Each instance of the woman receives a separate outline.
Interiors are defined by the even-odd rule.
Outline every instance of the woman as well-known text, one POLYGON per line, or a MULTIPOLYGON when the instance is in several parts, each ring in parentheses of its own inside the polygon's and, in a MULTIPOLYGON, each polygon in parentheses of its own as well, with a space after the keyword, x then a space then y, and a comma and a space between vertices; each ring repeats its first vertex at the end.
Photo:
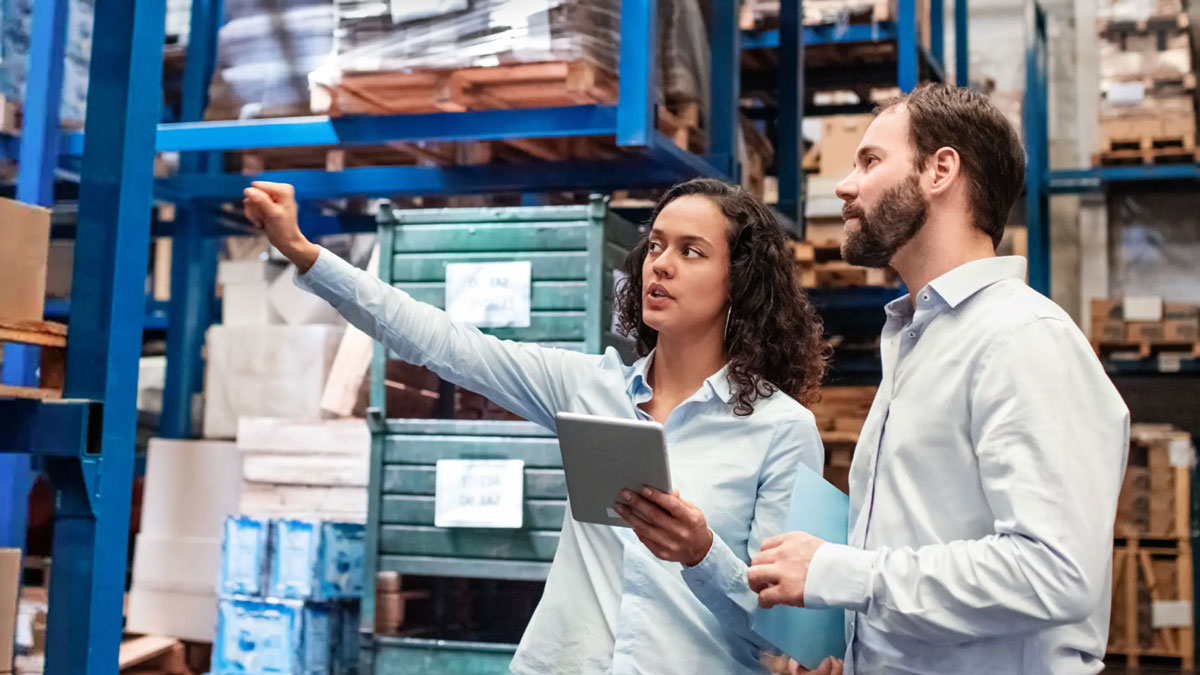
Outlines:
POLYGON ((494 339, 358 270, 308 241, 299 231, 292 188, 258 181, 245 191, 245 213, 299 269, 298 284, 330 302, 353 324, 387 345, 404 360, 428 367, 445 379, 475 391, 523 417, 553 430, 559 410, 664 423, 675 494, 620 495, 616 509, 635 529, 580 523, 567 516, 544 592, 510 667, 516 674, 626 674, 763 673, 760 641, 749 631, 749 618, 758 601, 747 585, 747 565, 765 537, 782 531, 798 462, 820 472, 824 454, 812 414, 800 404, 814 400, 827 358, 819 319, 795 279, 780 228, 768 210, 745 191, 716 180, 698 179, 675 186, 657 203, 650 230, 626 260, 627 283, 618 291, 619 324, 636 339, 641 359, 627 366, 612 348, 602 355, 587 355, 494 339))

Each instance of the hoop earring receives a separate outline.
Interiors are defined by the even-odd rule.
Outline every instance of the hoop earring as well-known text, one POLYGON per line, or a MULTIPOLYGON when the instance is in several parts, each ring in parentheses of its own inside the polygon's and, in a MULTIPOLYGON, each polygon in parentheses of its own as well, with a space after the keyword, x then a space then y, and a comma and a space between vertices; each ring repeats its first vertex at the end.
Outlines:
POLYGON ((725 324, 723 339, 723 344, 728 342, 728 333, 730 321, 731 311, 732 307, 730 306, 727 310, 727 314, 725 324))

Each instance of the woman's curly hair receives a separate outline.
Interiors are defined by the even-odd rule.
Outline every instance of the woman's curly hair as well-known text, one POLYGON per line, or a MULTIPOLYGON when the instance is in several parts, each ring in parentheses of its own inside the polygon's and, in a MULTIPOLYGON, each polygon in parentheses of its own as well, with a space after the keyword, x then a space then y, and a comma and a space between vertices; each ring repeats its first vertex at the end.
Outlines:
MULTIPOLYGON (((698 195, 711 199, 729 221, 730 275, 731 308, 725 345, 729 358, 727 374, 735 397, 735 415, 750 416, 755 401, 780 390, 806 406, 819 399, 819 387, 824 376, 830 351, 823 338, 823 324, 794 271, 783 231, 772 212, 756 198, 739 187, 714 179, 700 178, 676 185, 660 198, 653 211, 650 224, 669 203, 683 196, 698 195)), ((657 344, 658 332, 642 321, 642 270, 649 246, 647 231, 625 260, 626 279, 617 290, 616 300, 619 325, 623 333, 636 339, 638 355, 647 355, 657 344)))

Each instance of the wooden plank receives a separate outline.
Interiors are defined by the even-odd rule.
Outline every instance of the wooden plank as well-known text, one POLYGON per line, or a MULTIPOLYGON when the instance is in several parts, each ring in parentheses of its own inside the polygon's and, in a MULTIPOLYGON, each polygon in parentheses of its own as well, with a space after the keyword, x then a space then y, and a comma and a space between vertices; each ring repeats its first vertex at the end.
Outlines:
MULTIPOLYGON (((533 281, 531 285, 531 311, 553 310, 585 310, 587 305, 587 284, 583 281, 533 281)), ((395 287, 401 289, 417 300, 444 309, 445 299, 445 284, 440 282, 395 283, 395 287)))
POLYGON ((168 653, 176 646, 182 646, 177 638, 153 636, 143 636, 122 642, 119 652, 119 669, 124 670, 132 666, 138 665, 168 653))
POLYGON ((22 322, 0 321, 0 342, 5 342, 25 344, 40 346, 66 348, 67 329, 66 325, 53 322, 22 322))
POLYGON ((477 262, 494 262, 531 261, 531 280, 572 280, 585 279, 590 263, 586 252, 542 252, 517 253, 483 253, 409 254, 396 254, 393 259, 392 282, 428 282, 445 280, 445 266, 450 263, 477 262))
POLYGON ((410 225, 395 229, 394 250, 398 253, 431 253, 512 251, 516 255, 526 251, 544 251, 583 250, 587 248, 590 224, 586 221, 551 221, 530 223, 483 223, 461 224, 410 225))
POLYGON ((59 389, 51 389, 36 387, 25 387, 0 384, 0 398, 16 398, 42 400, 56 400, 61 398, 63 392, 59 389))
POLYGON ((381 554, 430 556, 435 557, 473 558, 540 561, 552 561, 559 537, 559 532, 512 530, 442 529, 432 527, 399 525, 385 525, 380 528, 379 539, 379 550, 381 554))
MULTIPOLYGON (((385 495, 382 500, 381 513, 381 522, 385 524, 419 525, 433 526, 435 522, 435 500, 433 496, 385 495)), ((566 500, 539 500, 527 498, 524 505, 524 530, 560 531, 567 508, 566 500)))
MULTIPOLYGON (((384 470, 382 485, 382 492, 386 494, 415 495, 434 495, 436 486, 436 471, 433 466, 388 465, 384 470)), ((524 491, 526 499, 564 500, 567 496, 565 475, 562 469, 530 469, 526 468, 524 480, 524 491)))
POLYGON ((386 464, 433 465, 440 459, 518 459, 524 461, 528 468, 561 468, 561 456, 557 440, 553 438, 546 439, 498 437, 424 436, 389 435, 385 441, 383 459, 386 464))

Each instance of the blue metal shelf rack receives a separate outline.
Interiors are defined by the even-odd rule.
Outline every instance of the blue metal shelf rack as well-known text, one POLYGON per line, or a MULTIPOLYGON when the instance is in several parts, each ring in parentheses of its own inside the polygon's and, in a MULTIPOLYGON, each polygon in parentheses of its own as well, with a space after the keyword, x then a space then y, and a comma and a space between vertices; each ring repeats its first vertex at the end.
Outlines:
POLYGON ((1050 229, 1049 198, 1055 195, 1097 193, 1117 184, 1151 190, 1166 183, 1200 183, 1200 163, 1104 167, 1100 166, 1082 169, 1051 170, 1049 166, 1048 87, 1047 71, 1048 51, 1045 13, 1038 2, 1026 4, 1026 90, 1023 111, 1023 119, 1027 151, 1026 200, 1030 286, 1049 296, 1050 282, 1050 229))
MULTIPOLYGON (((0 400, 1 484, 10 488, 0 504, 4 542, 20 545, 25 526, 24 498, 30 478, 29 454, 41 458, 58 491, 46 672, 51 675, 115 673, 126 562, 134 441, 136 377, 143 327, 166 328, 169 357, 161 436, 190 437, 190 398, 201 387, 200 350, 211 311, 210 290, 215 283, 216 238, 245 228, 245 221, 216 205, 238 197, 248 177, 220 171, 220 151, 255 147, 379 144, 390 141, 615 135, 620 146, 637 151, 632 160, 518 167, 356 168, 341 172, 289 171, 263 173, 260 178, 293 182, 303 200, 366 196, 624 188, 664 185, 698 175, 737 179, 735 149, 740 83, 738 57, 742 48, 779 49, 780 148, 779 159, 781 211, 802 224, 803 189, 800 159, 805 44, 895 40, 899 49, 897 81, 906 92, 916 85, 921 62, 943 73, 943 0, 930 0, 932 42, 928 52, 918 46, 916 0, 899 0, 898 22, 840 32, 833 27, 803 27, 801 3, 782 3, 780 29, 766 34, 744 34, 736 28, 737 0, 716 0, 710 39, 713 62, 709 149, 703 156, 681 151, 653 128, 656 0, 627 0, 623 4, 618 104, 527 110, 347 118, 309 117, 236 122, 202 122, 207 86, 214 67, 221 0, 194 0, 179 123, 158 123, 164 12, 158 0, 97 0, 87 122, 83 133, 58 131, 66 0, 35 3, 24 129, 20 138, 0 134, 0 155, 21 159, 17 198, 50 206, 64 166, 79 170, 75 278, 89 280, 76 286, 69 303, 49 303, 48 316, 69 318, 68 375, 63 402, 0 400), (144 301, 143 279, 150 236, 174 236, 170 309, 144 301), (150 173, 154 151, 181 150, 181 173, 155 181, 150 173), (174 223, 157 223, 150 208, 155 198, 178 204, 174 223)), ((374 219, 360 216, 327 216, 305 203, 302 224, 311 235, 374 230, 374 219)), ((967 81, 966 0, 954 0, 958 81, 967 81)), ((37 354, 6 349, 4 380, 33 379, 37 354)))

